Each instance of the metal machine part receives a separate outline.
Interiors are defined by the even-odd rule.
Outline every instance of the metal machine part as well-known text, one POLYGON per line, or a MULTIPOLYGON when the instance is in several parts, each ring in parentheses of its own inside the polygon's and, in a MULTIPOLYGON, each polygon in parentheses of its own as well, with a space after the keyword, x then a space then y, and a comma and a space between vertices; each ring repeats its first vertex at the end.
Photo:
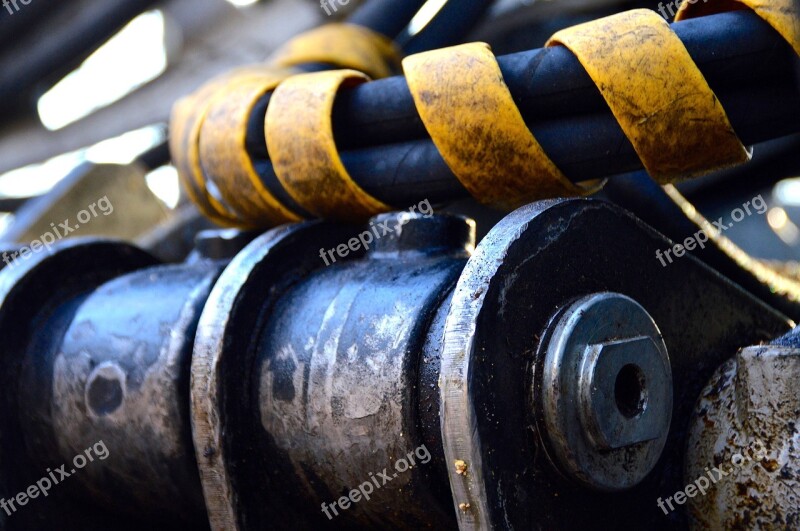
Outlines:
POLYGON ((70 243, 0 273, 0 332, 6 339, 0 376, 6 407, 0 410, 0 496, 10 497, 100 439, 108 446, 109 458, 78 472, 70 484, 37 501, 40 510, 19 512, 2 524, 8 529, 191 529, 336 528, 586 528, 669 526, 651 500, 680 483, 687 416, 700 389, 727 351, 783 333, 789 322, 690 257, 662 269, 652 251, 671 243, 620 209, 591 199, 535 203, 508 216, 473 251, 474 225, 464 218, 403 213, 382 215, 363 228, 317 222, 280 227, 257 237, 230 261, 209 259, 233 254, 230 245, 248 240, 226 235, 185 264, 165 266, 128 245, 105 242, 70 243), (568 470, 558 452, 559 426, 546 423, 546 357, 571 343, 601 346, 573 349, 584 361, 575 396, 587 406, 579 416, 587 452, 614 452, 603 446, 649 447, 630 461, 633 470, 617 477, 613 467, 590 469, 589 483, 568 470), (327 514, 323 509, 382 473, 388 478, 365 499, 327 514), (407 469, 391 468, 413 451, 419 459, 407 469), (634 419, 615 425, 612 407, 634 419), (608 393, 621 376, 620 396, 608 393))
MULTIPOLYGON (((106 282, 132 271, 154 265, 156 261, 146 253, 127 245, 113 242, 72 240, 60 244, 58 252, 38 254, 3 270, 0 279, 0 335, 6 339, 1 359, 3 367, 0 377, 4 408, 0 408, 0 487, 3 499, 9 499, 47 474, 47 470, 72 461, 62 459, 54 421, 61 417, 57 412, 54 419, 47 405, 60 393, 52 385, 56 370, 54 357, 64 332, 81 301, 90 293, 106 282), (32 379, 35 391, 26 387, 32 379)), ((87 468, 72 483, 76 490, 66 488, 54 489, 38 511, 18 511, 5 516, 4 529, 47 529, 57 524, 64 529, 73 529, 72 523, 80 522, 83 529, 101 529, 117 523, 122 530, 137 527, 101 509, 88 511, 87 506, 76 503, 74 494, 96 504, 95 493, 109 487, 108 483, 95 484, 90 491, 79 488, 91 473, 87 468)), ((73 410, 67 423, 76 423, 89 418, 88 408, 80 407, 73 410)), ((124 460, 125 446, 109 449, 124 460)), ((152 341, 162 336, 157 326, 151 336, 152 341)), ((136 359, 137 363, 152 362, 145 357, 136 359)), ((81 386, 79 391, 82 405, 85 386, 81 386)), ((63 441, 68 445, 73 442, 68 435, 63 441)), ((85 352, 90 364, 93 353, 85 352)), ((133 502, 123 498, 118 503, 133 502)))
POLYGON ((202 495, 191 438, 188 414, 189 365, 196 323, 222 264, 205 263, 194 266, 162 266, 149 268, 106 282, 91 292, 64 303, 66 308, 47 319, 51 337, 34 340, 23 363, 21 396, 27 407, 23 430, 37 473, 56 463, 67 461, 101 439, 108 448, 111 456, 102 467, 88 467, 73 479, 97 502, 119 514, 147 515, 150 520, 172 520, 190 528, 204 525, 202 495))
MULTIPOLYGON (((427 362, 420 359, 431 320, 452 288, 474 244, 474 223, 459 217, 398 213, 378 216, 369 227, 388 227, 365 254, 324 267, 318 250, 322 242, 313 227, 297 228, 280 239, 262 239, 237 257, 218 282, 201 319, 193 363, 193 409, 196 447, 202 452, 201 467, 212 526, 217 529, 260 529, 269 522, 280 527, 329 524, 319 504, 337 500, 348 485, 354 487, 424 443, 435 454, 439 422, 421 423, 418 396, 422 388, 417 376, 427 362), (258 304, 262 311, 254 314, 251 304, 258 304)), ((390 527, 453 527, 440 449, 438 461, 398 476, 391 484, 376 490, 368 503, 357 504, 337 517, 335 524, 390 527)), ((340 233, 323 246, 323 250, 348 240, 340 233)))
POLYGON ((190 364, 197 322, 210 290, 226 262, 219 259, 233 255, 252 239, 253 234, 204 233, 195 255, 186 264, 160 265, 150 255, 125 244, 95 240, 66 242, 52 254, 44 253, 6 269, 0 283, 0 329, 16 338, 7 349, 3 388, 19 411, 9 412, 1 427, 5 454, 19 457, 2 465, 3 496, 16 494, 15 488, 31 484, 61 463, 68 463, 87 448, 102 441, 111 459, 72 473, 71 488, 48 495, 49 511, 14 513, 7 529, 45 529, 57 524, 62 529, 206 528, 208 524, 192 441, 189 410, 190 364), (86 506, 104 509, 88 511, 86 506))
POLYGON ((800 402, 796 385, 800 377, 800 349, 797 344, 797 334, 793 341, 788 344, 778 341, 770 345, 747 347, 720 367, 701 394, 689 434, 685 473, 685 495, 682 501, 672 498, 671 503, 687 503, 692 529, 796 529, 800 524, 799 476, 800 450, 798 443, 800 432, 797 425, 800 402), (695 486, 693 495, 689 490, 689 486, 695 486))
POLYGON ((790 322, 692 258, 662 267, 654 253, 672 243, 617 207, 593 200, 558 200, 540 202, 521 208, 503 219, 483 240, 459 277, 446 318, 439 377, 443 447, 459 529, 658 529, 675 528, 676 522, 665 517, 654 503, 660 492, 674 490, 682 483, 682 464, 690 412, 707 377, 726 356, 725 345, 741 345, 746 336, 774 337, 787 329, 790 322), (616 293, 634 300, 653 318, 668 350, 672 376, 673 405, 669 433, 660 459, 650 473, 632 489, 611 493, 585 487, 585 483, 565 477, 544 418, 545 361, 551 344, 546 332, 555 328, 559 310, 586 296, 607 292, 616 293))
POLYGON ((593 488, 610 491, 626 490, 640 482, 654 467, 666 442, 672 413, 672 382, 669 358, 661 334, 647 311, 630 298, 614 293, 588 295, 566 308, 545 334, 548 344, 544 365, 542 402, 546 431, 559 463, 568 475, 593 488))
POLYGON ((450 246, 419 239, 414 246, 404 246, 391 235, 368 252, 323 268, 309 229, 266 235, 238 255, 215 286, 200 322, 193 363, 194 432, 212 528, 245 530, 289 526, 486 528, 671 527, 652 501, 663 487, 680 484, 687 416, 704 381, 731 346, 773 337, 788 329, 788 321, 692 258, 662 268, 653 251, 672 244, 618 208, 591 200, 545 201, 516 211, 491 231, 467 261, 460 222, 412 217, 402 231, 432 237, 448 226, 450 246), (652 417, 634 423, 633 438, 654 437, 621 492, 611 494, 566 477, 544 418, 543 366, 560 310, 585 297, 603 293, 636 319, 623 337, 597 337, 625 355, 628 348, 643 349, 640 370, 650 376, 652 417), (423 443, 431 453, 431 462, 394 477, 373 493, 372 499, 325 513, 325 509, 423 443), (288 280, 278 275, 290 261, 296 269, 288 280), (637 270, 635 282, 624 272, 637 270))

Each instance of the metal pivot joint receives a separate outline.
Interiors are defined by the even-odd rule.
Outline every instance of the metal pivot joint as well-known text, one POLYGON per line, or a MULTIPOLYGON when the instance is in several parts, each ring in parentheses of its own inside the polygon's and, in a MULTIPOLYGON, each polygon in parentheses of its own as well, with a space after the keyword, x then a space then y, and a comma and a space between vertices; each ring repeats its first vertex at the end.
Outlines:
POLYGON ((560 469, 569 476, 592 488, 609 491, 625 490, 637 484, 653 469, 666 443, 672 412, 672 376, 667 350, 658 328, 646 310, 629 297, 615 293, 597 293, 582 298, 560 312, 545 334, 549 338, 544 362, 541 407, 552 451, 560 469))
POLYGON ((0 497, 7 500, 51 470, 102 439, 109 452, 37 503, 40 511, 20 511, 8 520, 7 531, 47 529, 203 529, 247 531, 269 528, 494 529, 659 529, 665 518, 656 504, 639 503, 682 488, 681 469, 690 414, 704 383, 729 351, 785 333, 789 321, 689 257, 664 270, 651 253, 667 244, 665 239, 617 207, 588 199, 537 202, 506 217, 474 248, 474 224, 462 218, 396 212, 358 227, 317 222, 283 226, 260 235, 227 262, 247 236, 207 234, 188 263, 165 265, 129 245, 107 242, 63 242, 56 251, 0 271, 0 335, 6 338, 0 381, 5 407, 0 410, 0 497), (388 479, 359 503, 343 504, 341 498, 385 469, 388 479), (351 252, 328 265, 318 252, 346 244, 351 252), (406 470, 395 465, 411 452, 419 459, 406 470), (635 278, 619 274, 620 263, 638 271, 635 278), (546 426, 543 403, 555 402, 546 426))

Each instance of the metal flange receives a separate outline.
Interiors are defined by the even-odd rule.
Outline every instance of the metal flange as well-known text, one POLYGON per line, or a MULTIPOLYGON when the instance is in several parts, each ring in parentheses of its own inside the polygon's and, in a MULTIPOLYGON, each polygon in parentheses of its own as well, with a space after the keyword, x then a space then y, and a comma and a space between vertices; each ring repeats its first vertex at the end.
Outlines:
MULTIPOLYGON (((256 406, 258 385, 252 382, 258 337, 254 332, 263 312, 269 312, 276 299, 285 289, 325 265, 319 255, 320 248, 333 248, 357 234, 354 227, 310 222, 279 227, 259 236, 232 260, 213 288, 199 322, 192 360, 191 403, 192 431, 211 529, 246 529, 246 522, 266 522, 265 511, 280 506, 280 487, 271 483, 265 472, 270 465, 265 454, 256 406)), ((349 258, 357 257, 364 252, 354 252, 349 258)))
POLYGON ((654 501, 665 492, 674 492, 683 484, 681 471, 687 425, 697 394, 713 370, 733 349, 778 335, 790 327, 788 319, 770 309, 691 257, 664 268, 654 257, 656 250, 669 247, 672 243, 619 208, 596 200, 548 200, 523 207, 506 217, 484 238, 467 264, 456 287, 446 321, 440 378, 442 437, 455 509, 461 529, 545 529, 672 528, 676 521, 665 517, 654 501), (550 342, 543 338, 559 310, 584 296, 611 291, 637 301, 658 325, 665 345, 669 348, 673 393, 672 420, 662 456, 651 472, 637 486, 611 495, 565 476, 543 416, 544 367, 550 342))
POLYGON ((654 467, 666 442, 672 414, 672 376, 668 354, 659 330, 647 311, 629 297, 613 293, 597 293, 580 299, 560 312, 543 339, 547 344, 542 377, 542 409, 547 435, 560 465, 567 475, 594 489, 609 491, 625 490, 639 483, 654 467))

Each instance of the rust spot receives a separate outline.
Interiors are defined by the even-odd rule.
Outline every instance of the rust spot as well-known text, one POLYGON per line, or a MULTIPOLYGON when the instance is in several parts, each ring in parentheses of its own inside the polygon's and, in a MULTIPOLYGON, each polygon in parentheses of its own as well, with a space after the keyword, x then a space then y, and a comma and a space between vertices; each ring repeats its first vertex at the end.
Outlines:
POLYGON ((454 464, 456 473, 460 475, 466 475, 467 469, 468 467, 466 462, 462 460, 458 459, 460 460, 455 460, 454 464))
POLYGON ((770 472, 774 472, 775 471, 779 468, 779 464, 776 460, 772 459, 765 459, 761 461, 761 466, 766 470, 770 472))
POLYGON ((458 506, 461 511, 466 512, 470 509, 471 505, 468 503, 460 503, 459 506, 458 506))

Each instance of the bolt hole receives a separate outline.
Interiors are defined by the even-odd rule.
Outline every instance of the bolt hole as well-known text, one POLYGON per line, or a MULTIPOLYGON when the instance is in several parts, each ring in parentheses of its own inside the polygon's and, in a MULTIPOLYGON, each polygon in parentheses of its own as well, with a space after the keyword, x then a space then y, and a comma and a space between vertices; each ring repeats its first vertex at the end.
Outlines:
POLYGON ((102 416, 110 414, 117 410, 122 404, 124 397, 124 393, 121 382, 116 378, 110 378, 104 375, 96 375, 89 383, 87 394, 88 404, 97 416, 102 416))
POLYGON ((646 397, 645 376, 642 370, 636 364, 626 364, 619 372, 616 378, 615 385, 615 399, 617 407, 621 414, 627 418, 633 418, 639 415, 644 411, 646 404, 646 397))

